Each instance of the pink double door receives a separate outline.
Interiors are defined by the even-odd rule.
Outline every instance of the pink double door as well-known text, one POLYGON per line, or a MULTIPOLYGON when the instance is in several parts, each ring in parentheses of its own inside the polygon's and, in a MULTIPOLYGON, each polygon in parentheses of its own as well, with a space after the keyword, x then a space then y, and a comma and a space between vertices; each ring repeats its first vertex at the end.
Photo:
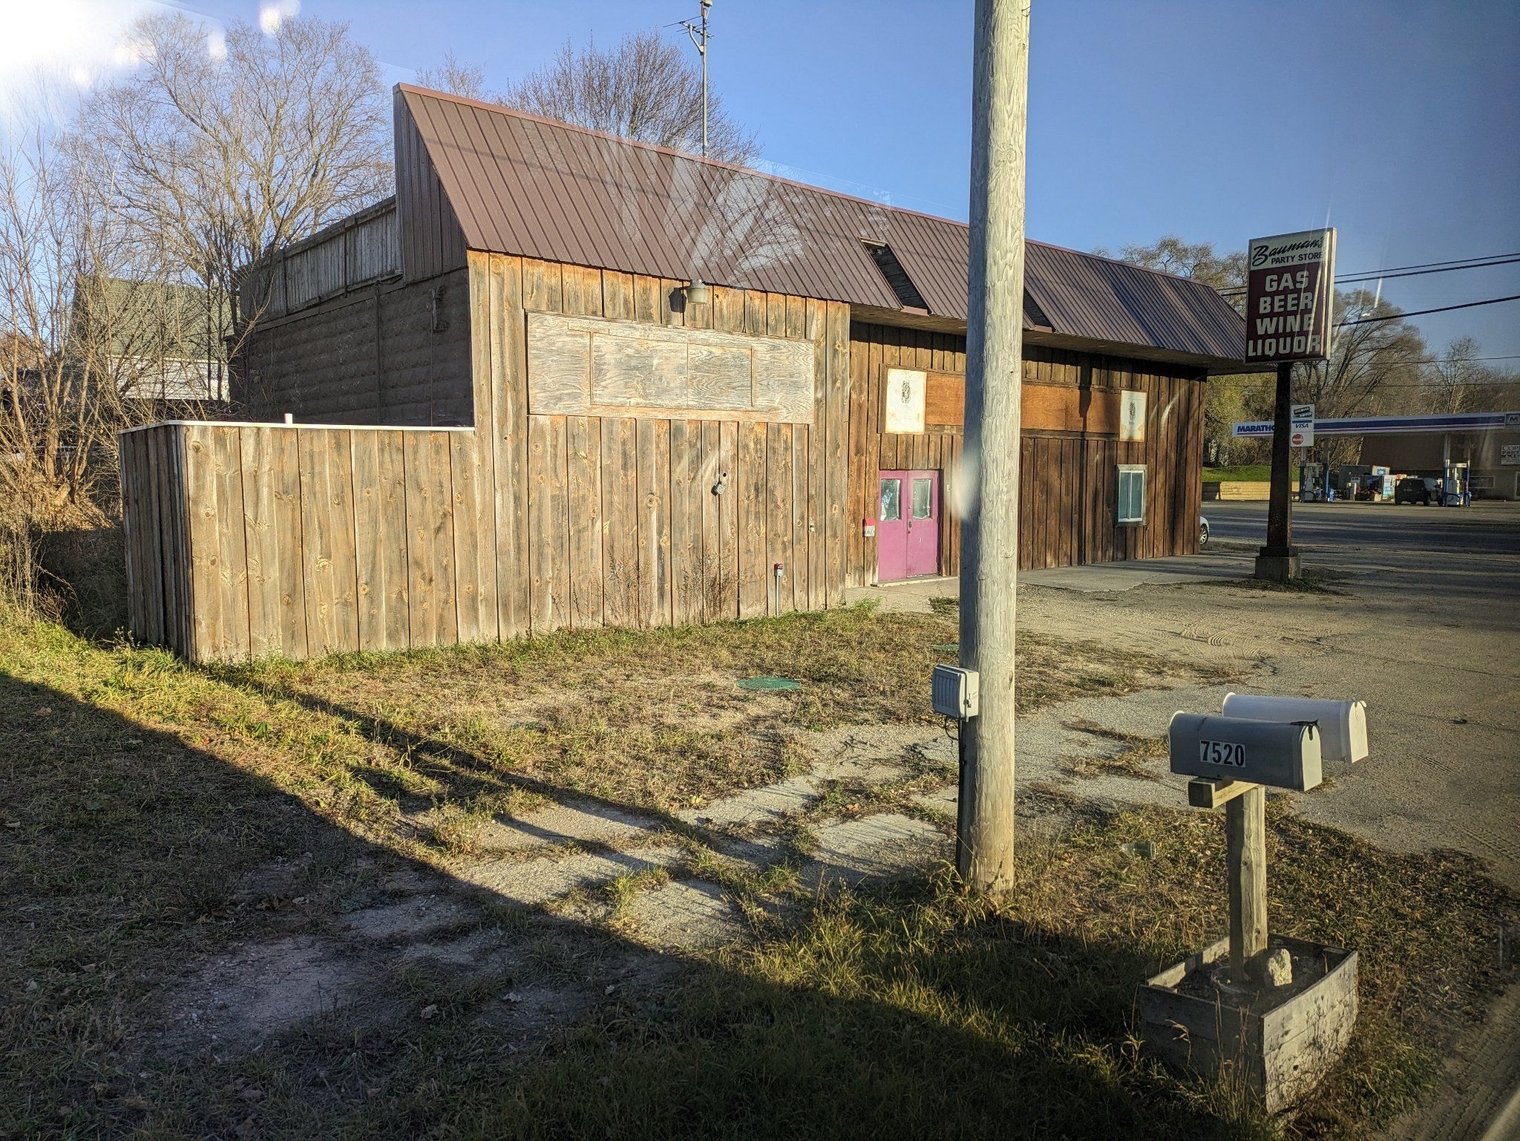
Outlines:
POLYGON ((880 484, 877 522, 878 582, 939 574, 940 473, 936 471, 884 471, 879 472, 880 484))

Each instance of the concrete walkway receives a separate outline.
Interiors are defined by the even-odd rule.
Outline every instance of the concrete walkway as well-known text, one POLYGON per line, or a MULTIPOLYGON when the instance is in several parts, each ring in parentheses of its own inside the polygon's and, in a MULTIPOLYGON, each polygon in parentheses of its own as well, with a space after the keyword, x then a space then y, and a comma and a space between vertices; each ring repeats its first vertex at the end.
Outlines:
MULTIPOLYGON (((1220 543, 1197 555, 1053 568, 1018 573, 1018 584, 1090 593, 1124 592, 1143 585, 1167 585, 1243 579, 1253 573, 1255 546, 1249 544, 1220 543)), ((884 612, 928 611, 930 599, 938 597, 958 598, 959 578, 938 576, 846 589, 846 603, 874 599, 884 612)))

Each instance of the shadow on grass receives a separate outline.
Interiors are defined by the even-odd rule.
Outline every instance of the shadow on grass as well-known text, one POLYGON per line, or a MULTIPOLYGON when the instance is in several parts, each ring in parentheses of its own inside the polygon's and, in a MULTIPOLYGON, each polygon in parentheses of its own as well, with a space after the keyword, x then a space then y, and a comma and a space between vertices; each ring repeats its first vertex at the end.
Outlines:
MULTIPOLYGON (((949 921, 925 885, 826 898, 791 935, 706 961, 653 953, 591 917, 515 908, 331 822, 320 788, 292 794, 198 746, 195 728, 161 733, 45 686, 0 673, 0 976, 8 981, 0 1021, 0 1135, 40 1136, 147 1132, 160 1135, 773 1136, 1208 1136, 1230 1133, 1228 1108, 1202 1087, 1175 1083, 1137 1056, 1128 1029, 1134 986, 1152 966, 1136 948, 1049 938, 996 918, 949 921), (445 934, 364 933, 403 904, 405 913, 456 906, 445 934), (316 1010, 291 1001, 310 990, 314 961, 326 970, 316 1010), (421 943, 441 952, 431 959, 410 954, 421 943)), ((449 749, 463 780, 485 781, 476 760, 449 749)))

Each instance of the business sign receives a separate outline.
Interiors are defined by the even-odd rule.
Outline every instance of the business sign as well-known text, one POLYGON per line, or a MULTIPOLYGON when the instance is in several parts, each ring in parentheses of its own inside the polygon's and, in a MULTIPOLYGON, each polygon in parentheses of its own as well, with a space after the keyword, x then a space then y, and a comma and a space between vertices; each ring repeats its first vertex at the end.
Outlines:
POLYGON ((1315 405, 1295 405, 1291 407, 1290 424, 1290 445, 1296 447, 1311 447, 1314 442, 1315 418, 1315 405))
POLYGON ((1327 360, 1331 348, 1335 241, 1334 228, 1250 240, 1248 250, 1246 363, 1272 363, 1327 360))
POLYGON ((1509 466, 1520 465, 1520 444, 1503 444, 1500 448, 1500 465, 1509 466))
POLYGON ((1504 427, 1520 427, 1520 412, 1506 412, 1504 415, 1504 427))
POLYGON ((1143 442, 1145 438, 1146 392, 1137 390, 1122 390, 1121 395, 1119 437, 1120 441, 1143 442))

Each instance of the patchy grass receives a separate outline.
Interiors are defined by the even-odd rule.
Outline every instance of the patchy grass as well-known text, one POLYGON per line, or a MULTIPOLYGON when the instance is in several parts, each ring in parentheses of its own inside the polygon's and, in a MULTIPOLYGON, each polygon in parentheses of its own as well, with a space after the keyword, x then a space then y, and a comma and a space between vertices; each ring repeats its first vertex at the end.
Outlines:
POLYGON ((1141 780, 1156 781, 1161 779, 1161 773, 1154 764, 1169 757, 1169 740, 1165 737, 1151 737, 1114 729, 1086 719, 1062 722, 1064 727, 1115 742, 1120 747, 1112 754, 1095 756, 1065 757, 1061 762, 1061 768, 1073 776, 1089 778, 1105 775, 1119 775, 1141 780))
POLYGON ((1206 483, 1233 482, 1270 482, 1271 474, 1270 464, 1203 467, 1202 482, 1206 483))
MULTIPOLYGON (((79 800, 100 802, 67 818, 69 827, 125 822, 196 797, 196 791, 157 775, 212 758, 292 797, 293 802, 351 833, 403 855, 440 862, 471 853, 476 829, 495 815, 525 813, 551 797, 582 795, 659 813, 796 774, 811 764, 804 731, 848 723, 932 722, 927 676, 954 630, 953 620, 937 615, 881 614, 861 608, 678 630, 570 632, 534 641, 386 655, 349 655, 312 663, 271 662, 207 670, 190 668, 163 651, 85 641, 52 624, 0 623, 1 677, 13 693, 0 747, 38 761, 7 799, 22 823, 59 822, 59 811, 79 800), (737 678, 764 673, 792 676, 805 683, 798 692, 756 694, 737 688, 737 678), (145 752, 134 725, 160 734, 145 752), (79 725, 112 725, 95 739, 79 725)), ((1021 642, 1019 705, 1026 711, 1075 696, 1115 693, 1206 675, 1200 670, 1137 653, 1028 635, 1021 642)))
MULTIPOLYGON (((1407 1107, 1439 1064, 1439 1043, 1513 976, 1495 965, 1491 934, 1518 906, 1465 856, 1396 856, 1282 812, 1272 813, 1273 922, 1279 930, 1359 949, 1363 956, 1361 1013, 1354 1045, 1318 1092, 1290 1119, 1265 1120, 1225 1087, 1166 1074, 1138 1047, 1131 1013, 1136 982, 1211 940, 1224 927, 1223 840, 1219 815, 1151 810, 1084 816, 1061 843, 1028 842, 1013 899, 1000 905, 964 896, 948 879, 873 892, 841 892, 817 903, 800 929, 745 952, 731 953, 652 1003, 612 1005, 578 1027, 532 1067, 478 1066, 472 1080, 427 1084, 432 1068, 409 1063, 385 1078, 389 1101, 363 1110, 366 1131, 403 1133, 435 1127, 475 1136, 530 1137, 558 1135, 705 1136, 877 1135, 896 1136, 1354 1137, 1386 1124, 1407 1107), (1119 847, 1134 838, 1156 843, 1156 858, 1136 861, 1119 847)), ((459 1057, 461 1042, 433 1035, 427 1044, 459 1057)))
POLYGON ((1151 810, 1081 816, 1063 841, 1025 843, 1016 892, 1003 904, 967 897, 947 878, 874 891, 838 892, 816 902, 795 928, 752 949, 718 955, 653 993, 620 990, 546 1047, 524 1058, 503 1053, 487 1020, 497 997, 464 989, 440 1002, 440 1017, 389 1030, 381 1050, 355 1047, 374 1040, 340 1017, 288 1038, 278 1048, 191 1080, 175 1096, 211 1095, 217 1106, 238 1102, 221 1091, 254 1085, 271 1094, 242 1110, 262 1129, 386 1136, 548 1137, 565 1135, 659 1137, 846 1135, 900 1136, 1336 1138, 1360 1136, 1397 1116, 1439 1064, 1439 1042, 1508 979, 1494 965, 1490 934, 1518 905, 1463 856, 1393 856, 1278 810, 1272 813, 1273 921, 1282 931, 1358 948, 1363 954, 1362 1010, 1352 1049, 1313 1098, 1289 1119, 1267 1120, 1221 1085, 1167 1074, 1139 1047, 1132 1019, 1134 988, 1143 977, 1207 942, 1223 928, 1222 829, 1218 815, 1151 810), (1135 838, 1155 841, 1156 858, 1136 861, 1119 848, 1135 838))
MULTIPOLYGON (((510 977, 398 964, 397 946, 375 950, 369 1001, 276 1034, 256 1053, 225 1046, 184 1056, 164 1037, 188 971, 220 953, 292 939, 333 939, 364 910, 387 906, 397 876, 447 873, 470 848, 471 823, 568 794, 601 796, 660 817, 663 806, 778 777, 807 762, 795 742, 809 726, 929 719, 924 675, 954 631, 949 619, 853 610, 687 631, 569 634, 519 645, 217 670, 193 670, 160 651, 87 642, 53 625, 0 625, 0 1136, 566 1136, 1024 1135, 1269 1136, 1279 1129, 1214 1087, 1165 1075, 1135 1045, 1131 1013, 1136 982, 1223 930, 1222 829, 1217 815, 1149 811, 1096 817, 1074 803, 1069 837, 1022 846, 1019 891, 1001 907, 965 897, 946 880, 812 898, 787 865, 749 874, 705 847, 692 828, 674 829, 684 865, 626 875, 560 916, 483 901, 487 925, 524 949, 510 977), (634 954, 616 930, 634 894, 678 873, 724 884, 763 938, 751 948, 649 970, 644 983, 605 973, 634 954), (570 986, 590 997, 521 1034, 533 996, 570 986), (787 674, 807 683, 794 695, 746 695, 730 682, 753 673, 787 674), (1154 860, 1133 860, 1118 845, 1143 838, 1158 845, 1154 860)), ((1273 924, 1281 931, 1355 946, 1365 954, 1362 1022, 1350 1056, 1289 1131, 1308 1137, 1356 1136, 1398 1112, 1432 1072, 1443 1038, 1505 980, 1492 964, 1493 933, 1517 907, 1464 856, 1398 857, 1284 814, 1274 801, 1271 838, 1273 924)), ((1021 696, 1036 705, 1090 692, 1124 692, 1192 672, 1155 658, 1026 637, 1021 696)), ((837 816, 904 807, 946 773, 927 760, 887 783, 825 786, 837 816)), ((807 850, 810 820, 796 819, 793 849, 807 850)))

